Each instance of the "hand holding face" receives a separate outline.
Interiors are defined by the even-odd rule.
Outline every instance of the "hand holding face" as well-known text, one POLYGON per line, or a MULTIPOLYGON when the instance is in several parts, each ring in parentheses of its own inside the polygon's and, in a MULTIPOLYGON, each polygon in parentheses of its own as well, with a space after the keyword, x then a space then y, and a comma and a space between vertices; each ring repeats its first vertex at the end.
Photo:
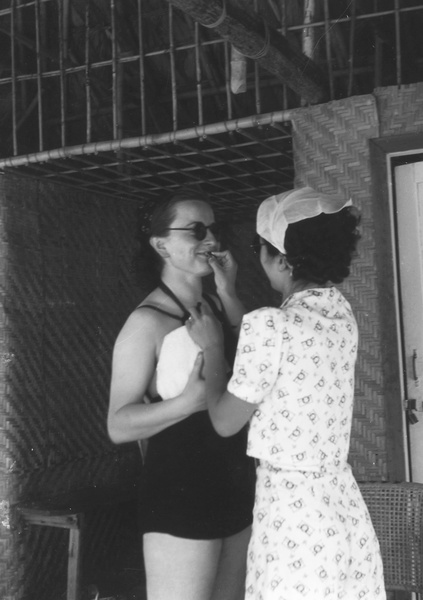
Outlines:
POLYGON ((237 271, 237 264, 229 250, 219 252, 214 250, 209 259, 209 263, 213 270, 217 291, 232 291, 235 287, 235 283, 237 271))

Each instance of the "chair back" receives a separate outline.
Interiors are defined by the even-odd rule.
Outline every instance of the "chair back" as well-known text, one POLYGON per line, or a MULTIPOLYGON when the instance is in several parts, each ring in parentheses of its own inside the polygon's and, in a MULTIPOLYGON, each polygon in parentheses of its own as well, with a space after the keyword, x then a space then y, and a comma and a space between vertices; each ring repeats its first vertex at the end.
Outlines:
POLYGON ((364 499, 367 505, 380 545, 384 568, 384 578, 387 591, 400 590, 418 593, 423 593, 423 484, 413 483, 360 483, 359 485, 364 499))

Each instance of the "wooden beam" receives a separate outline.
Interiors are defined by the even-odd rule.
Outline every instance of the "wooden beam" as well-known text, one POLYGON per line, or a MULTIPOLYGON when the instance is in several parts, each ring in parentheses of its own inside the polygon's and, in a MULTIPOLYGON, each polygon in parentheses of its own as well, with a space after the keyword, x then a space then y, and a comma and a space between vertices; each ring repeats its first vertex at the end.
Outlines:
POLYGON ((240 10, 239 6, 226 0, 176 0, 168 0, 169 3, 178 8, 205 27, 214 28, 219 35, 230 43, 241 53, 256 60, 260 66, 276 76, 301 97, 309 103, 316 103, 325 101, 328 97, 326 77, 315 63, 291 45, 287 39, 269 24, 256 14, 245 10, 240 10))

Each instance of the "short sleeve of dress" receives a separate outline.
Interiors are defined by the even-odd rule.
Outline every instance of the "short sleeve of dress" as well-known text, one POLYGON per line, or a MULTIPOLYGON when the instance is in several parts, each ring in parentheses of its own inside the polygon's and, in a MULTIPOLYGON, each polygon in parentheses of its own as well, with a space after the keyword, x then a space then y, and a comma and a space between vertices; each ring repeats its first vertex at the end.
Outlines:
POLYGON ((282 331, 283 312, 279 309, 266 307, 249 313, 243 317, 232 376, 228 384, 228 391, 244 401, 255 404, 262 402, 263 398, 270 392, 277 379, 281 357, 283 340, 282 331))

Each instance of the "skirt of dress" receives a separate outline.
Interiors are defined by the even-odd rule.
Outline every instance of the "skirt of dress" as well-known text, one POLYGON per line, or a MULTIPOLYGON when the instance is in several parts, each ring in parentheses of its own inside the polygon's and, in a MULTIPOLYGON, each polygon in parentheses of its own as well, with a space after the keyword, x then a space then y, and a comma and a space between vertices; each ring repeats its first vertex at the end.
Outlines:
POLYGON ((249 545, 246 590, 246 600, 386 600, 383 577, 383 569, 379 546, 368 511, 349 466, 335 473, 298 472, 277 469, 263 462, 257 470, 256 496, 252 537, 249 545))

